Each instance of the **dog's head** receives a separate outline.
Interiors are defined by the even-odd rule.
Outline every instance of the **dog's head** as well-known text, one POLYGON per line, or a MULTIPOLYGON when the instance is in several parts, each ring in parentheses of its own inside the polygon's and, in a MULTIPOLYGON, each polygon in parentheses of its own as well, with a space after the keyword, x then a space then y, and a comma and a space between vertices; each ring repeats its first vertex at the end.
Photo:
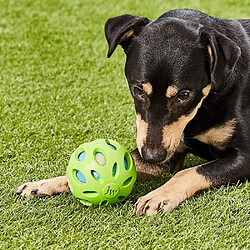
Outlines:
POLYGON ((108 57, 111 56, 118 44, 122 46, 127 57, 125 69, 125 73, 135 104, 137 119, 137 145, 142 158, 151 163, 162 163, 169 160, 178 147, 183 136, 183 132, 186 126, 194 117, 212 88, 219 89, 235 66, 240 52, 238 47, 234 42, 215 30, 201 25, 173 18, 161 18, 153 22, 144 17, 128 15, 124 15, 108 19, 105 25, 105 33, 109 46, 108 57))

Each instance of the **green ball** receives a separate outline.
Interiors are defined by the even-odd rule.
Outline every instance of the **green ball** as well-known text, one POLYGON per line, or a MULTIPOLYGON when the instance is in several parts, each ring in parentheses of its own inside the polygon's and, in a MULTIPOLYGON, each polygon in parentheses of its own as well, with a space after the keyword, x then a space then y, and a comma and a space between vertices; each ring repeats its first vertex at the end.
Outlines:
POLYGON ((114 140, 103 139, 99 139, 94 141, 80 145, 72 154, 67 169, 67 176, 70 190, 74 196, 86 205, 98 205, 105 206, 109 204, 113 205, 119 202, 124 201, 131 192, 137 176, 134 162, 132 157, 124 147, 114 140))

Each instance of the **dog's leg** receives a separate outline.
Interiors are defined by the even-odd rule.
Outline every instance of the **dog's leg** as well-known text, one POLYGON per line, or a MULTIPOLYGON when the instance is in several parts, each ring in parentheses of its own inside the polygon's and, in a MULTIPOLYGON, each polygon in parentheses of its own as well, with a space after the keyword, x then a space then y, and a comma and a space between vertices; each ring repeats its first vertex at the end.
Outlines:
MULTIPOLYGON (((70 192, 68 185, 68 181, 66 176, 62 176, 34 182, 26 183, 18 187, 15 194, 26 196, 36 196, 40 197, 49 196, 65 192, 70 192)), ((138 180, 142 180, 142 179, 155 177, 160 175, 166 172, 178 171, 182 165, 184 160, 184 155, 178 157, 174 157, 174 159, 170 162, 161 166, 152 165, 147 163, 143 161, 139 154, 138 150, 136 150, 131 153, 135 162, 136 167, 137 171, 138 180)))
POLYGON ((134 160, 137 172, 137 179, 138 181, 159 176, 166 172, 171 173, 179 171, 182 168, 186 154, 184 153, 175 154, 172 158, 171 160, 166 163, 160 165, 156 165, 150 164, 143 160, 140 155, 138 149, 135 149, 131 154, 134 160))
POLYGON ((70 192, 68 185, 68 183, 67 176, 62 176, 58 177, 55 177, 55 178, 38 181, 34 182, 26 183, 18 187, 16 191, 16 194, 26 196, 36 196, 40 197, 49 196, 65 192, 70 192))
POLYGON ((208 189, 213 186, 218 186, 224 184, 235 182, 238 180, 250 177, 250 161, 243 154, 235 153, 235 154, 223 159, 219 159, 202 165, 183 170, 177 173, 166 183, 162 186, 137 200, 136 209, 137 214, 141 215, 143 214, 152 215, 156 214, 159 210, 170 211, 177 207, 183 201, 193 196, 199 191, 208 189))

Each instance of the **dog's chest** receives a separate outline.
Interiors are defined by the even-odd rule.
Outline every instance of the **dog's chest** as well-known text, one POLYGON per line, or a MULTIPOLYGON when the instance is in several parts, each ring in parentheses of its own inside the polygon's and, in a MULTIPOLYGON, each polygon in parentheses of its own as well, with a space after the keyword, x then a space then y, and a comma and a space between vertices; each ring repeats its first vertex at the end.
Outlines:
POLYGON ((222 150, 224 150, 228 142, 231 138, 233 135, 235 131, 236 121, 236 119, 232 119, 222 124, 211 128, 193 137, 196 139, 206 144, 213 146, 217 149, 222 150))

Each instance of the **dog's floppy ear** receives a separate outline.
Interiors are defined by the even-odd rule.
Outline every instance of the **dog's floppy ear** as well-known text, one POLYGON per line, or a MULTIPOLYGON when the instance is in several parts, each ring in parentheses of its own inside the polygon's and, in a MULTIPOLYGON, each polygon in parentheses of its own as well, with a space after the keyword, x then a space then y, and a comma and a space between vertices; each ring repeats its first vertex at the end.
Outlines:
POLYGON ((124 49, 126 49, 126 47, 131 39, 131 37, 138 34, 142 27, 149 23, 149 19, 145 17, 142 17, 131 15, 126 14, 108 19, 105 25, 105 34, 108 44, 109 44, 108 57, 109 58, 112 54, 116 48, 118 44, 121 44, 124 49))
POLYGON ((202 27, 199 31, 200 37, 200 41, 206 48, 208 52, 210 59, 210 72, 212 85, 217 89, 219 89, 221 85, 225 82, 230 73, 233 71, 236 64, 241 54, 241 51, 239 47, 236 43, 221 33, 212 28, 208 27, 202 27))

